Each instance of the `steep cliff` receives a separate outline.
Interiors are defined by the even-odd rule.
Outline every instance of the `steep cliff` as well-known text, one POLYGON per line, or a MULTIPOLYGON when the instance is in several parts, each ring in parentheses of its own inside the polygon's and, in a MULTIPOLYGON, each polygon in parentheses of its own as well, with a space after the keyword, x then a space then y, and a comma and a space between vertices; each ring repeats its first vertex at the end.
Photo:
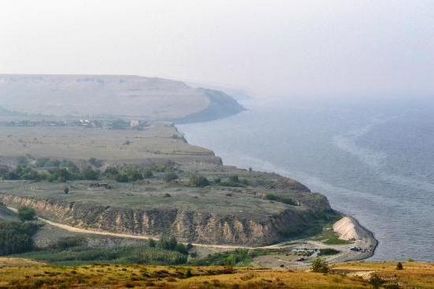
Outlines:
POLYGON ((78 227, 120 233, 151 236, 157 237, 163 234, 169 234, 175 236, 180 240, 197 243, 214 244, 232 244, 254 246, 270 244, 283 240, 289 236, 293 236, 312 227, 315 220, 320 219, 320 214, 330 213, 330 208, 325 198, 311 210, 287 208, 277 213, 257 217, 253 214, 221 214, 214 212, 195 211, 177 208, 136 209, 107 206, 100 206, 78 202, 70 202, 51 199, 40 199, 32 197, 18 196, 10 194, 0 194, 0 201, 9 206, 17 208, 22 207, 30 207, 35 209, 40 216, 56 222, 78 227))

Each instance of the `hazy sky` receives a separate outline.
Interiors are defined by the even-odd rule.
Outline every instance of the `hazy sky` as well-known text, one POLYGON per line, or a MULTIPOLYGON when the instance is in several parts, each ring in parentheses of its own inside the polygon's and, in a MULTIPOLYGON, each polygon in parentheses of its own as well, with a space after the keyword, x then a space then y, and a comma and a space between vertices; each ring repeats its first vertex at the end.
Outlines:
POLYGON ((302 0, 298 1, 256 0, 155 0, 27 0, 0 0, 0 73, 134 74, 148 76, 156 76, 243 88, 257 96, 342 96, 415 94, 434 95, 434 1, 398 0, 393 1, 343 0, 302 0))

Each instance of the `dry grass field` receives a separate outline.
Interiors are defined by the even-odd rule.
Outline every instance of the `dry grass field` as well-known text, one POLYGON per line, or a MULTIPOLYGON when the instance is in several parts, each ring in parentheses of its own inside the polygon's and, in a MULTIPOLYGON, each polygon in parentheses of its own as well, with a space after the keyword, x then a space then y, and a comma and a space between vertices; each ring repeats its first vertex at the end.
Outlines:
POLYGON ((30 155, 36 158, 43 157, 76 160, 86 160, 90 158, 112 161, 134 162, 138 160, 163 158, 175 160, 186 158, 213 158, 213 153, 206 149, 188 144, 174 126, 161 123, 156 123, 143 130, 131 130, 95 129, 75 127, 0 127, 0 149, 2 157, 16 157, 30 155))
POLYGON ((0 263, 0 288, 182 288, 186 289, 195 288, 247 288, 251 289, 260 288, 323 288, 373 288, 369 281, 370 276, 376 274, 385 281, 382 288, 434 288, 434 264, 409 262, 404 263, 404 270, 396 270, 396 263, 355 263, 338 265, 334 266, 332 272, 327 274, 299 271, 276 271, 264 269, 221 267, 194 267, 127 265, 94 265, 67 267, 53 266, 21 259, 1 258, 0 263))

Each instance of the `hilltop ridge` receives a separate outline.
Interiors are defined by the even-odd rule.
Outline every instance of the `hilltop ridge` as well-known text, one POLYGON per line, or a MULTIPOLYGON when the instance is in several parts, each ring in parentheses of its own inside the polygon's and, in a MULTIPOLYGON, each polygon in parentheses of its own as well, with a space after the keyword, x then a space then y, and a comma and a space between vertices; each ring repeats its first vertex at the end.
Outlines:
POLYGON ((220 91, 192 87, 180 81, 151 77, 145 77, 129 75, 28 75, 0 74, 0 106, 10 111, 35 115, 42 115, 64 117, 68 116, 79 117, 110 117, 136 118, 147 120, 181 121, 184 122, 210 120, 240 112, 244 109, 237 101, 230 96, 220 91))

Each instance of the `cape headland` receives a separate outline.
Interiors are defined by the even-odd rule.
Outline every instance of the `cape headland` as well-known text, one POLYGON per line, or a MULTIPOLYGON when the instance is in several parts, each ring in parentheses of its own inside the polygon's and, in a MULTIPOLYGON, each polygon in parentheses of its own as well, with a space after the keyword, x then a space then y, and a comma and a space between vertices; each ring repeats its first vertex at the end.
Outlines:
MULTIPOLYGON (((197 255, 209 253, 210 247, 217 251, 239 248, 262 251, 255 261, 260 265, 278 266, 276 262, 303 266, 306 261, 325 254, 331 260, 351 260, 367 258, 374 253, 376 242, 374 236, 353 218, 346 217, 336 223, 343 216, 331 208, 326 197, 309 189, 295 180, 275 174, 227 166, 210 150, 189 144, 173 123, 210 120, 240 112, 244 109, 231 96, 219 91, 190 87, 181 82, 162 79, 130 76, 0 75, 0 105, 4 107, 0 112, 0 203, 11 208, 33 208, 46 226, 76 234, 98 235, 139 240, 172 236, 181 242, 192 243, 207 250, 198 250, 197 255)), ((59 241, 41 233, 37 242, 46 246, 59 241)))

